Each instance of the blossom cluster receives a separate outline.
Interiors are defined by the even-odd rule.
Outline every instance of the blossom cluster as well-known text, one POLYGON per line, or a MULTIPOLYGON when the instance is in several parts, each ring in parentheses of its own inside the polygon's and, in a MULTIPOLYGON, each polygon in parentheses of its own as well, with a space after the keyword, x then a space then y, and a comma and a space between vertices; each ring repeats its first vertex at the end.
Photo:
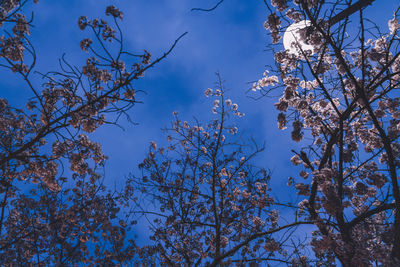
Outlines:
POLYGON ((265 170, 251 165, 252 158, 262 149, 250 152, 239 140, 235 141, 237 128, 230 125, 231 114, 238 115, 237 106, 229 99, 225 99, 226 93, 221 89, 206 89, 205 95, 212 98, 213 112, 219 114, 218 118, 206 124, 196 122, 180 121, 177 111, 173 113, 175 119, 168 131, 168 149, 158 146, 155 142, 151 142, 148 155, 139 166, 143 172, 142 177, 131 178, 132 187, 143 194, 142 201, 138 203, 143 205, 139 214, 150 214, 154 218, 151 239, 155 245, 144 246, 139 255, 144 258, 160 259, 161 264, 171 263, 191 265, 196 262, 203 263, 229 264, 234 257, 219 259, 218 255, 229 252, 232 247, 239 246, 241 255, 256 258, 263 253, 281 253, 283 249, 273 236, 266 234, 254 244, 247 243, 247 238, 255 238, 259 233, 277 228, 280 213, 272 207, 274 201, 268 185, 269 173, 265 170), (157 210, 146 209, 147 201, 151 202, 156 201, 157 210))
POLYGON ((270 32, 273 44, 280 40, 278 26, 284 28, 286 21, 298 21, 300 16, 292 17, 295 11, 311 22, 311 26, 299 31, 301 40, 315 47, 315 54, 303 53, 294 54, 287 51, 275 51, 276 69, 269 69, 260 80, 253 85, 253 89, 265 94, 278 89, 281 96, 275 106, 279 112, 277 119, 279 129, 287 129, 289 122, 292 122, 292 139, 305 145, 291 159, 292 164, 301 167, 298 178, 290 178, 289 182, 304 199, 298 204, 299 214, 313 222, 318 230, 314 233, 310 243, 320 263, 331 264, 337 259, 344 265, 355 266, 365 266, 376 261, 384 265, 390 265, 400 259, 400 255, 395 255, 400 245, 400 240, 380 238, 389 232, 394 235, 400 232, 395 226, 399 220, 400 216, 390 217, 391 213, 400 214, 395 206, 400 204, 398 186, 400 122, 399 118, 400 102, 396 91, 399 87, 400 54, 397 48, 399 44, 398 33, 400 26, 397 12, 388 22, 388 33, 374 32, 365 30, 368 20, 360 21, 365 28, 355 37, 347 38, 343 29, 351 23, 345 20, 338 22, 338 26, 328 24, 340 12, 335 10, 334 3, 325 3, 321 1, 278 1, 272 0, 271 4, 278 12, 272 10, 265 24, 265 28, 270 32), (319 10, 332 7, 332 13, 323 17, 314 16, 313 10, 319 10), (332 31, 343 32, 342 37, 335 38, 332 31), (274 72, 275 76, 268 76, 269 71, 274 72))

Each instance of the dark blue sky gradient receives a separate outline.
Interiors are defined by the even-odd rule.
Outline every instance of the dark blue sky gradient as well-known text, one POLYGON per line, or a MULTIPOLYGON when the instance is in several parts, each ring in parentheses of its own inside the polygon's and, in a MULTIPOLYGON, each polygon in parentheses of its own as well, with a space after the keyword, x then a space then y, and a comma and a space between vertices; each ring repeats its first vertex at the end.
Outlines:
MULTIPOLYGON (((103 16, 106 5, 114 4, 124 11, 124 18, 121 25, 125 34, 124 39, 132 52, 141 52, 145 49, 151 52, 154 58, 166 51, 178 36, 187 31, 188 33, 167 58, 146 73, 144 78, 136 82, 136 89, 145 90, 146 94, 139 95, 139 99, 145 102, 134 107, 130 112, 131 117, 139 125, 132 125, 122 118, 120 122, 125 131, 115 127, 106 126, 98 130, 93 136, 102 146, 109 159, 106 165, 106 183, 118 182, 131 172, 137 174, 137 165, 144 157, 148 149, 149 142, 153 140, 160 144, 166 144, 166 137, 160 129, 168 126, 173 118, 171 114, 174 110, 178 111, 182 120, 191 120, 194 116, 202 121, 213 117, 211 110, 212 103, 204 97, 203 93, 206 88, 213 88, 216 80, 215 72, 219 71, 223 78, 230 98, 239 105, 240 110, 247 115, 239 121, 239 127, 261 143, 265 142, 266 150, 257 160, 260 165, 272 170, 272 186, 283 200, 296 196, 290 196, 286 184, 288 176, 297 176, 299 169, 292 167, 289 160, 292 154, 289 150, 298 148, 297 144, 290 140, 290 131, 278 131, 276 124, 276 111, 272 104, 278 99, 264 98, 256 101, 249 97, 259 95, 245 92, 251 87, 251 83, 261 77, 266 65, 273 64, 273 56, 264 50, 270 41, 263 24, 267 16, 267 11, 262 0, 226 0, 219 8, 212 12, 195 12, 190 9, 194 7, 211 7, 217 0, 88 0, 84 1, 72 0, 40 0, 38 5, 33 6, 35 28, 32 29, 32 41, 37 51, 38 61, 36 70, 44 73, 58 68, 58 60, 65 52, 67 61, 76 65, 82 65, 87 55, 79 49, 79 42, 86 34, 77 27, 78 16, 85 15, 90 18, 103 16)), ((1 92, 0 97, 6 97, 13 105, 22 106, 31 94, 23 82, 6 70, 0 69, 1 92)), ((367 10, 366 16, 377 20, 387 32, 387 22, 399 1, 393 0, 378 0, 386 5, 375 5, 367 10)), ((40 82, 39 76, 34 80, 37 86, 40 82)))

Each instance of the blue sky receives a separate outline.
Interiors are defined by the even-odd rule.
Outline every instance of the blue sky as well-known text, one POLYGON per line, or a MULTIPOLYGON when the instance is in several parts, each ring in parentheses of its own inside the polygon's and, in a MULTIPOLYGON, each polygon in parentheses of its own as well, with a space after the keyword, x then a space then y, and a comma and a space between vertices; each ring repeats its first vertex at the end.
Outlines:
MULTIPOLYGON (((291 156, 290 150, 299 147, 290 138, 290 131, 278 131, 276 124, 276 111, 272 104, 278 99, 264 98, 256 101, 249 97, 258 95, 246 93, 252 82, 261 77, 266 65, 273 63, 271 53, 264 51, 270 40, 263 26, 267 13, 262 0, 226 0, 219 8, 212 12, 192 12, 191 7, 211 7, 217 0, 88 0, 84 1, 72 0, 40 0, 39 4, 33 7, 35 15, 34 22, 35 27, 32 31, 32 40, 37 50, 38 58, 37 70, 43 72, 57 68, 58 60, 64 52, 68 61, 79 66, 86 55, 79 49, 79 42, 85 35, 77 28, 77 18, 82 15, 93 17, 104 16, 104 10, 107 5, 114 4, 123 10, 124 14, 122 25, 127 45, 133 52, 150 51, 155 58, 168 49, 175 39, 184 32, 189 31, 167 58, 146 73, 145 77, 136 83, 136 89, 143 89, 147 93, 139 98, 145 103, 135 106, 129 114, 138 125, 131 125, 122 119, 121 123, 125 131, 115 127, 107 126, 97 131, 93 138, 102 144, 104 152, 109 156, 105 173, 107 182, 121 181, 128 173, 136 171, 136 167, 148 150, 149 142, 153 140, 161 144, 165 143, 166 138, 160 129, 166 127, 172 119, 171 113, 176 109, 184 120, 190 120, 195 116, 200 119, 212 119, 211 104, 203 95, 204 90, 209 87, 213 88, 216 80, 215 72, 219 71, 226 82, 225 86, 230 90, 228 94, 231 99, 239 104, 241 111, 247 113, 238 126, 261 143, 265 142, 266 150, 258 159, 259 164, 272 170, 272 185, 284 197, 288 196, 286 185, 288 176, 297 175, 299 169, 291 167, 289 160, 291 156)), ((8 98, 14 105, 22 105, 31 94, 18 80, 13 78, 8 71, 0 70, 2 88, 0 96, 8 98)), ((386 7, 380 6, 367 10, 367 15, 382 19, 380 23, 387 29, 386 22, 391 16, 397 1, 385 0, 386 7)))
MULTIPOLYGON (((267 148, 263 161, 272 169, 278 170, 289 161, 285 155, 280 159, 268 156, 268 151, 274 151, 279 139, 286 143, 287 137, 277 130, 275 126, 276 113, 272 105, 275 99, 252 100, 246 92, 254 81, 261 77, 266 65, 271 63, 272 55, 264 51, 266 44, 269 40, 263 25, 267 14, 262 1, 249 1, 229 0, 212 13, 190 11, 194 7, 208 7, 214 5, 214 1, 155 0, 113 1, 98 0, 94 1, 58 1, 42 0, 34 7, 35 17, 32 37, 39 59, 36 69, 42 72, 57 68, 58 59, 64 52, 69 61, 77 65, 81 64, 85 55, 79 48, 79 41, 86 35, 77 28, 77 18, 84 14, 90 18, 103 16, 106 5, 113 4, 125 11, 122 25, 127 45, 131 51, 140 52, 146 49, 155 57, 167 50, 176 38, 184 32, 189 31, 175 49, 166 59, 146 73, 145 77, 136 83, 136 89, 143 89, 147 94, 139 97, 144 103, 133 108, 129 114, 138 125, 131 125, 125 121, 121 121, 125 131, 115 127, 107 126, 98 131, 93 137, 103 144, 104 150, 109 157, 106 170, 107 180, 119 179, 135 169, 136 164, 144 157, 151 139, 161 143, 166 139, 160 129, 166 127, 172 119, 171 111, 178 110, 182 115, 182 119, 190 120, 195 116, 201 119, 211 119, 211 104, 202 94, 207 87, 213 87, 216 80, 215 72, 219 71, 226 82, 230 98, 239 105, 246 116, 240 120, 247 133, 261 142, 266 142, 267 148)), ((29 92, 16 84, 14 80, 8 80, 5 95, 18 103, 21 95, 28 96, 29 92)), ((9 77, 10 73, 2 71, 0 75, 9 77)))

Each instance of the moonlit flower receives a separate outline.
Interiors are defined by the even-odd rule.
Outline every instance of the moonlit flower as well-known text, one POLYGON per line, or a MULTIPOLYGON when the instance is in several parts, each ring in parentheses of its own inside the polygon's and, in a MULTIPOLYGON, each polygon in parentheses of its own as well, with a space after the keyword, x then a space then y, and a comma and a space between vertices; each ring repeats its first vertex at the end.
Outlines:
POLYGON ((220 172, 221 175, 224 176, 228 176, 228 172, 227 172, 226 168, 222 168, 220 172))
POLYGON ((298 155, 297 154, 293 156, 290 160, 292 163, 292 164, 296 166, 302 163, 302 161, 298 155))
POLYGON ((388 21, 389 30, 391 35, 394 35, 396 31, 400 28, 400 24, 398 19, 395 16, 394 18, 388 21))
POLYGON ((227 183, 227 180, 226 179, 222 179, 220 182, 222 188, 226 188, 225 187, 227 183))
POLYGON ((204 95, 207 97, 211 95, 212 93, 212 89, 209 88, 205 90, 204 95))
POLYGON ((153 141, 151 141, 151 148, 154 150, 158 149, 157 148, 157 144, 153 141))

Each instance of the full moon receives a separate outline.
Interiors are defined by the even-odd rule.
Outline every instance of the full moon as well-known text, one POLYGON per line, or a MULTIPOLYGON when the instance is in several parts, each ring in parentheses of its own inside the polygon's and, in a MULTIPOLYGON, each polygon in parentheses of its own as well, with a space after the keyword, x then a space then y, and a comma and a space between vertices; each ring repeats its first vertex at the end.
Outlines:
POLYGON ((286 51, 287 49, 289 53, 294 54, 301 54, 301 50, 310 50, 314 53, 313 46, 305 43, 305 42, 300 40, 300 35, 298 30, 303 29, 311 25, 311 22, 308 20, 302 20, 302 21, 292 24, 287 28, 284 34, 283 39, 283 44, 286 51), (302 49, 300 50, 296 45, 296 44, 302 49))

